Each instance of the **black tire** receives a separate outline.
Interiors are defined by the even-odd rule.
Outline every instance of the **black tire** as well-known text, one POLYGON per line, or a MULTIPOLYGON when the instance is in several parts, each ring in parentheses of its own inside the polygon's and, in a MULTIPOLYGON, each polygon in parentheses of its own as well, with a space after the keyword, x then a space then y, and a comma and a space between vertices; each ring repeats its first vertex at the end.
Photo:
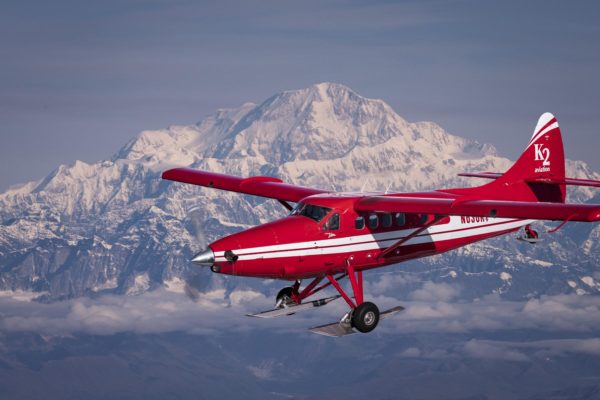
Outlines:
POLYGON ((284 297, 286 297, 291 300, 292 296, 293 288, 291 287, 285 287, 278 292, 276 299, 276 304, 284 297))
POLYGON ((380 315, 378 307, 373 303, 369 302, 365 302, 360 305, 353 311, 352 316, 351 322, 352 326, 360 332, 365 333, 371 332, 378 324, 380 315))

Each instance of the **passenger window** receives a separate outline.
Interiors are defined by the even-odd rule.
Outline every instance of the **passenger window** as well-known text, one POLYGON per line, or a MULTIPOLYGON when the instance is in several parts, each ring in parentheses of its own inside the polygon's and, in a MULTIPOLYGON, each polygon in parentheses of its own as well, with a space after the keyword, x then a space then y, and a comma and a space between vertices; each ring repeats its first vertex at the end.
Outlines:
POLYGON ((421 219, 420 217, 421 223, 422 224, 426 224, 429 218, 429 215, 427 214, 421 214, 421 219))
POLYGON ((397 226, 401 226, 405 225, 406 221, 406 217, 404 213, 396 213, 395 216, 396 224, 397 226))
POLYGON ((334 213, 325 224, 324 227, 325 230, 335 230, 339 229, 340 219, 339 215, 338 213, 334 213))
POLYGON ((376 214, 373 214, 369 215, 369 228, 372 229, 376 229, 378 226, 378 217, 376 214))
POLYGON ((364 228, 365 226, 365 222, 364 217, 360 216, 361 217, 357 217, 355 221, 355 228, 358 230, 360 230, 364 228))
POLYGON ((392 224, 392 218, 391 214, 385 213, 386 214, 382 214, 382 227, 385 228, 389 228, 392 224))

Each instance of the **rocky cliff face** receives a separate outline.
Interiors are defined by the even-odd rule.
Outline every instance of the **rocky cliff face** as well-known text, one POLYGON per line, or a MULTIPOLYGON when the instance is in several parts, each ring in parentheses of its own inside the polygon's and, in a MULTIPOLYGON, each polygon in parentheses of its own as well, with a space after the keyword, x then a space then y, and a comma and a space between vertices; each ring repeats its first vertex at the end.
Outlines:
MULTIPOLYGON (((238 230, 283 216, 285 211, 274 201, 162 181, 159 174, 168 167, 186 166, 243 176, 272 175, 292 183, 338 190, 376 190, 407 191, 478 184, 455 176, 462 171, 505 171, 512 162, 496 154, 494 147, 455 136, 431 122, 408 123, 381 100, 364 98, 341 84, 323 83, 304 89, 280 93, 257 105, 248 103, 236 109, 220 110, 193 126, 172 126, 164 130, 142 132, 108 160, 89 165, 80 161, 56 169, 41 181, 29 183, 0 195, 0 288, 6 291, 40 291, 47 300, 108 292, 136 294, 164 284, 173 285, 195 273, 188 260, 193 254, 215 239, 238 230)), ((595 267, 600 261, 600 225, 571 224, 554 235, 548 235, 544 244, 533 246, 515 242, 514 238, 499 238, 436 257, 395 267, 394 271, 410 273, 422 279, 461 280, 473 297, 493 292, 517 298, 560 292, 598 293, 600 278, 595 267)), ((567 171, 571 177, 600 179, 584 162, 568 162, 567 171)), ((203 271, 203 285, 238 285, 239 278, 224 279, 203 271)), ((570 201, 591 201, 594 192, 586 187, 570 191, 570 201)), ((523 132, 523 147, 529 138, 529 132, 523 132)))

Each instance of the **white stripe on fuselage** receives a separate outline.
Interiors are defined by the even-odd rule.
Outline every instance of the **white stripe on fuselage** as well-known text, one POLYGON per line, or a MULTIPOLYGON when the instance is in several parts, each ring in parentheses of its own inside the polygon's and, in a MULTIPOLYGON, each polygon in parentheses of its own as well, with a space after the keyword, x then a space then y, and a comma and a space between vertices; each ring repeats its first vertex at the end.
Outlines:
MULTIPOLYGON (((321 240, 248 248, 235 250, 239 260, 248 260, 272 258, 306 256, 354 252, 387 248, 420 228, 413 229, 405 229, 373 234, 368 234, 321 240)), ((422 234, 415 236, 401 245, 405 246, 426 243, 437 242, 511 230, 531 223, 533 220, 521 220, 498 218, 490 218, 486 222, 466 223, 461 223, 461 216, 452 216, 449 223, 441 225, 435 225, 429 228, 422 234)), ((215 252, 215 258, 217 262, 225 261, 224 251, 215 252)))

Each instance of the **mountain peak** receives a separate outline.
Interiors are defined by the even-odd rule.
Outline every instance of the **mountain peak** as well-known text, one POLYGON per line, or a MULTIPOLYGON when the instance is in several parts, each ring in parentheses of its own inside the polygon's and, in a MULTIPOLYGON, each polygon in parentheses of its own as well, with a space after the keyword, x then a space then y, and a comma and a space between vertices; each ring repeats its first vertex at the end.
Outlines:
MULTIPOLYGON (((440 126, 430 122, 408 123, 383 101, 363 97, 342 84, 322 82, 303 89, 281 92, 258 105, 247 103, 238 108, 219 110, 196 125, 177 126, 141 132, 110 160, 89 165, 83 162, 59 167, 38 184, 30 184, 0 195, 0 262, 4 267, 0 289, 48 291, 55 298, 101 292, 135 293, 184 276, 189 272, 189 258, 206 243, 238 229, 277 218, 283 212, 276 202, 161 181, 159 173, 172 166, 186 166, 239 176, 267 175, 280 177, 291 183, 338 190, 401 190, 410 191, 461 185, 455 174, 465 171, 505 171, 511 162, 495 155, 490 147, 446 133, 440 126)), ((599 250, 594 236, 584 232, 569 236, 585 238, 590 268, 595 268, 599 250)), ((568 263, 580 256, 569 249, 578 247, 573 243, 552 251, 568 263)), ((584 165, 567 165, 575 177, 597 179, 584 165)), ((503 271, 504 264, 501 251, 485 257, 485 266, 491 258, 498 261, 503 271)), ((591 195, 579 188, 577 200, 586 201, 591 195)), ((466 262, 480 253, 466 249, 466 262)), ((510 269, 515 282, 518 274, 510 269)))
POLYGON ((163 130, 142 132, 113 158, 141 162, 154 169, 168 165, 192 165, 203 159, 240 159, 253 158, 256 164, 276 166, 289 161, 336 159, 361 148, 377 146, 394 139, 394 146, 402 148, 407 154, 428 152, 469 154, 475 151, 477 158, 481 153, 481 145, 450 135, 437 125, 430 123, 409 123, 401 117, 384 101, 361 96, 343 84, 330 82, 321 82, 302 89, 284 91, 274 95, 257 105, 248 103, 236 109, 222 109, 191 127, 171 127, 163 130))
POLYGON ((228 157, 244 157, 250 155, 262 155, 267 163, 276 164, 297 159, 327 159, 336 158, 348 152, 358 145, 366 145, 384 142, 394 135, 398 134, 398 126, 408 127, 407 122, 399 116, 383 101, 362 97, 346 86, 338 83, 322 82, 306 88, 281 92, 271 97, 252 109, 225 132, 221 142, 203 155, 219 158, 228 157))
POLYGON ((272 100, 277 99, 283 101, 287 101, 294 100, 296 104, 309 105, 315 102, 320 103, 328 103, 338 105, 351 103, 355 102, 360 103, 369 103, 388 106, 382 100, 376 99, 371 99, 360 95, 347 86, 339 83, 329 82, 320 82, 312 85, 306 88, 284 91, 268 99, 269 104, 273 104, 272 100))
POLYGON ((359 95, 357 93, 347 86, 339 83, 329 82, 321 82, 302 89, 290 90, 282 92, 281 95, 290 95, 288 94, 303 96, 314 96, 313 99, 324 101, 333 101, 347 98, 351 96, 358 98, 363 98, 359 95))

